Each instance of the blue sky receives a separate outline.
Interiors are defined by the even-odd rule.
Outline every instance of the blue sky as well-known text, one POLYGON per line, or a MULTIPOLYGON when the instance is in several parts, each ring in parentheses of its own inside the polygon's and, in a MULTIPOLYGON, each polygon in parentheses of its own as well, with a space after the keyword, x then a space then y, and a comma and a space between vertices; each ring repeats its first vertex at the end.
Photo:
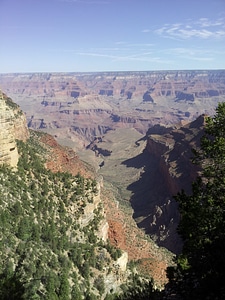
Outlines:
POLYGON ((225 0, 89 0, 0 0, 0 73, 15 72, 80 72, 115 71, 169 70, 190 69, 225 69, 225 0))

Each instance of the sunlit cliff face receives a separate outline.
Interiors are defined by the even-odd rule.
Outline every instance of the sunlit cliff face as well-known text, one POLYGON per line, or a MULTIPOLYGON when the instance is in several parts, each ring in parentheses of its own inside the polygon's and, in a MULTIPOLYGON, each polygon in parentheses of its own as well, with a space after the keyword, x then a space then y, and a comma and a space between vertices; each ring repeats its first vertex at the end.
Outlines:
POLYGON ((2 164, 4 163, 10 165, 14 168, 17 164, 18 160, 18 154, 14 133, 14 114, 12 110, 8 107, 2 93, 0 95, 0 129, 1 127, 0 134, 0 163, 2 164))
POLYGON ((28 138, 29 134, 25 116, 18 106, 9 98, 0 91, 0 162, 1 164, 5 163, 14 167, 17 165, 18 159, 18 153, 16 143, 16 139, 23 140, 25 141, 28 138))

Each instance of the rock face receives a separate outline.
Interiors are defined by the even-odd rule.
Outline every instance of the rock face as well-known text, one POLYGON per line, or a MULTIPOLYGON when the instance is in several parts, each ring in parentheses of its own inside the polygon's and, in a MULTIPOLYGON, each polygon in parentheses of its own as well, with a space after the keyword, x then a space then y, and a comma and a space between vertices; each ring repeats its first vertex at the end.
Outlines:
POLYGON ((5 164, 13 166, 11 167, 16 167, 18 160, 18 153, 16 143, 16 139, 23 140, 25 141, 29 135, 25 116, 18 106, 9 98, 4 94, 0 90, 0 129, 1 127, 0 134, 0 164, 5 164))
POLYGON ((120 128, 134 128, 144 135, 151 126, 157 124, 168 125, 192 121, 202 114, 212 114, 218 102, 225 100, 225 71, 221 70, 215 71, 179 71, 135 72, 88 73, 12 74, 0 74, 0 87, 18 103, 26 114, 29 127, 46 131, 56 136, 58 140, 70 141, 77 148, 86 146, 96 138, 105 134, 110 130, 120 128))
POLYGON ((133 188, 134 194, 132 198, 132 205, 134 209, 134 216, 138 224, 142 228, 154 238, 160 246, 164 246, 174 252, 180 252, 181 242, 176 232, 176 228, 179 221, 179 216, 177 206, 173 196, 183 189, 188 193, 191 192, 191 184, 196 177, 199 170, 198 167, 192 164, 191 159, 193 157, 192 148, 198 148, 203 131, 206 116, 202 115, 197 120, 182 127, 166 128, 153 128, 149 130, 146 149, 149 155, 149 163, 142 176, 136 184, 136 188, 133 188), (143 194, 138 193, 138 187, 144 186, 144 181, 148 186, 143 194))
POLYGON ((91 178, 94 178, 94 173, 91 167, 86 164, 80 160, 78 156, 71 148, 62 146, 56 141, 54 137, 48 134, 44 134, 39 138, 39 142, 48 150, 48 156, 46 160, 46 168, 52 171, 53 172, 68 172, 74 175, 76 175, 79 173, 83 176, 91 178))

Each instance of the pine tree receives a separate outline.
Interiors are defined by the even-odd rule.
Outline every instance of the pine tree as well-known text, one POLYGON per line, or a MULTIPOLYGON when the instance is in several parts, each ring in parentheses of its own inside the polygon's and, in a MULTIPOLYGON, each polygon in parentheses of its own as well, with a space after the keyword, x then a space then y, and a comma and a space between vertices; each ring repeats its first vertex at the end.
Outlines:
POLYGON ((195 152, 195 157, 194 161, 200 165, 202 170, 199 176, 193 184, 191 196, 182 191, 174 198, 178 201, 181 218, 178 228, 178 230, 184 242, 182 254, 177 257, 177 268, 168 269, 170 284, 181 299, 225 299, 225 257, 224 253, 225 245, 225 103, 220 103, 216 109, 216 113, 214 117, 207 117, 204 136, 201 140, 200 150, 195 152))

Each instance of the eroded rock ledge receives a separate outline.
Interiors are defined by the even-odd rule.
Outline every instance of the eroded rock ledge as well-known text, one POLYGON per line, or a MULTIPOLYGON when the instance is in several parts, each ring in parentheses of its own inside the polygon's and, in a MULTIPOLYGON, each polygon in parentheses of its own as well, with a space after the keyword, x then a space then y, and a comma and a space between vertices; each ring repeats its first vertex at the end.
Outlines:
POLYGON ((16 167, 18 160, 18 153, 16 143, 16 139, 23 140, 25 141, 29 135, 28 129, 26 124, 26 120, 25 116, 18 106, 13 101, 0 91, 0 129, 1 127, 0 134, 0 164, 6 164, 11 166, 16 167))

